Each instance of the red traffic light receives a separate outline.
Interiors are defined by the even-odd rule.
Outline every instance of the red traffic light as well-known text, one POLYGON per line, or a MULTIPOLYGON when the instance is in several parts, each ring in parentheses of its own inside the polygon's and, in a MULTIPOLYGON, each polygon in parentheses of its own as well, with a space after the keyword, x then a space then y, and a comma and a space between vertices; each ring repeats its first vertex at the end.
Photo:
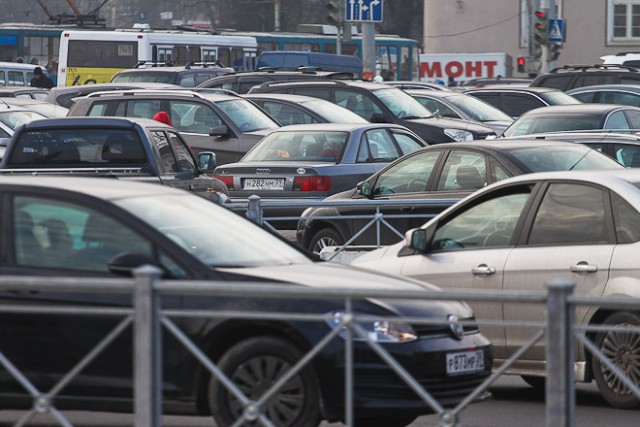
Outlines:
POLYGON ((518 66, 522 66, 525 65, 525 58, 523 57, 518 57, 517 60, 517 64, 518 66))
POLYGON ((546 13, 544 11, 538 10, 536 11, 535 12, 535 16, 539 19, 545 19, 546 17, 546 13))
POLYGON ((525 67, 526 63, 525 61, 525 57, 518 57, 517 60, 517 71, 520 73, 524 73, 525 71, 525 67))

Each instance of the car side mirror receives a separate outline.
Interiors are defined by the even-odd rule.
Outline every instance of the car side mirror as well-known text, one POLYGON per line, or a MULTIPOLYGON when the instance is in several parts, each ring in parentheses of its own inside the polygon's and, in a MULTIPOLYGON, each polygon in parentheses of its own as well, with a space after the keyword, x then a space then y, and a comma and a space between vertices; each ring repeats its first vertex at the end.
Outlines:
POLYGON ((157 263, 157 262, 145 254, 135 253, 121 253, 110 259, 107 264, 109 271, 119 276, 132 277, 135 269, 146 265, 150 265, 161 268, 157 263))
POLYGON ((432 225, 426 228, 420 228, 412 229, 406 232, 404 242, 405 248, 413 250, 422 253, 427 253, 429 250, 429 245, 434 233, 435 228, 436 227, 432 225))
POLYGON ((214 152, 205 151, 198 154, 198 164, 199 168, 202 172, 209 173, 213 172, 217 166, 217 158, 214 152))
POLYGON ((356 191, 360 194, 364 196, 369 197, 371 196, 371 184, 369 180, 364 180, 366 181, 359 182, 356 186, 356 191))
POLYGON ((220 125, 222 126, 217 126, 209 128, 209 135, 212 136, 218 136, 216 137, 225 136, 229 134, 229 132, 228 127, 224 125, 220 125))
POLYGON ((372 113, 369 119, 370 122, 375 123, 386 123, 387 121, 385 116, 381 113, 372 113))

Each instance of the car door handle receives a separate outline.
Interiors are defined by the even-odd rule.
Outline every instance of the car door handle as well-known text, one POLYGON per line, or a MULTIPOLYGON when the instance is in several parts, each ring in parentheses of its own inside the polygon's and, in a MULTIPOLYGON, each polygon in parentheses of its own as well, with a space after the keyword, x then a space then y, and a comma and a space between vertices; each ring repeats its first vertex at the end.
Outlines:
POLYGON ((598 270, 597 266, 588 264, 586 262, 582 262, 572 266, 570 268, 572 272, 581 273, 588 273, 597 272, 598 270))
POLYGON ((490 267, 485 264, 481 264, 474 268, 472 268, 472 273, 475 275, 491 275, 496 273, 496 269, 494 267, 490 267))

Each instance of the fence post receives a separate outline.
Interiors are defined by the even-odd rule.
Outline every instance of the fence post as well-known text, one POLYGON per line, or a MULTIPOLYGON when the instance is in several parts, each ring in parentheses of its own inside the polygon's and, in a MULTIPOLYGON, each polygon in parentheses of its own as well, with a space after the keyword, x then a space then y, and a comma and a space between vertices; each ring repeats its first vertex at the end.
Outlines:
POLYGON ((575 357, 574 308, 568 305, 567 300, 575 288, 575 283, 566 279, 555 279, 546 283, 547 291, 546 360, 547 367, 546 380, 546 427, 575 427, 575 375, 574 371, 575 357))
POLYGON ((135 427, 161 427, 162 401, 162 353, 159 311, 159 296, 155 293, 154 284, 161 275, 161 270, 150 265, 146 265, 134 270, 135 283, 134 296, 134 388, 135 427))
POLYGON ((252 195, 247 199, 249 200, 247 212, 246 216, 250 220, 262 226, 263 221, 262 210, 260 204, 260 197, 256 195, 252 195))

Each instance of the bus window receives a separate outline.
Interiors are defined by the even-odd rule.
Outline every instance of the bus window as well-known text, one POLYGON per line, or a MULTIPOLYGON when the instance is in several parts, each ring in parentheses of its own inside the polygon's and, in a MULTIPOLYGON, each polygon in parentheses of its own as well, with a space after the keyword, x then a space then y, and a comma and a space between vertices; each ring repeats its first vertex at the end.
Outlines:
POLYGON ((173 58, 173 47, 171 46, 154 46, 154 49, 157 49, 157 55, 153 62, 158 62, 162 63, 167 62, 172 62, 173 58))
POLYGON ((11 86, 25 86, 24 73, 21 71, 8 71, 8 85, 11 86))
POLYGON ((0 70, 0 86, 6 86, 7 84, 5 73, 5 71, 4 70, 0 70))
POLYGON ((212 49, 208 49, 204 48, 202 50, 202 58, 204 62, 215 62, 217 57, 216 56, 216 51, 212 49))
POLYGON ((66 66, 71 67, 104 68, 133 68, 136 64, 138 60, 138 47, 136 42, 86 40, 71 40, 69 43, 69 49, 68 60, 66 66))
POLYGON ((225 66, 232 66, 230 49, 226 47, 221 47, 219 48, 218 49, 218 60, 225 66))

